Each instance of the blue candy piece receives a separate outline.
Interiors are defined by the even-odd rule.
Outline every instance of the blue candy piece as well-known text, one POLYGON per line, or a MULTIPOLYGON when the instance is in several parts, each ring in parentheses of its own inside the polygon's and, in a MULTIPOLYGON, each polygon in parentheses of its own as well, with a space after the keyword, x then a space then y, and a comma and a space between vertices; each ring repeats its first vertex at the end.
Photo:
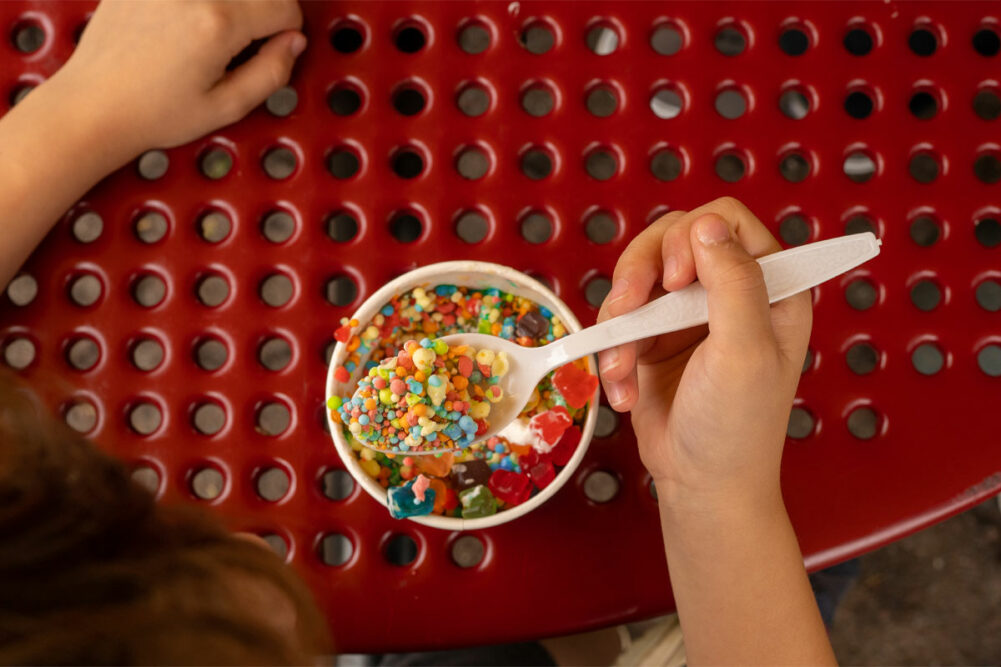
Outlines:
POLYGON ((362 426, 369 424, 370 419, 368 415, 367 414, 363 414, 358 417, 358 421, 362 426))
POLYGON ((547 318, 551 318, 552 317, 552 313, 550 310, 543 306, 539 306, 539 310, 540 314, 547 318))
POLYGON ((425 491, 424 502, 418 502, 412 490, 413 485, 416 480, 411 480, 401 487, 390 487, 387 492, 387 503, 392 517, 398 519, 431 514, 434 506, 435 491, 429 488, 425 491))
POLYGON ((357 366, 355 362, 349 361, 344 364, 345 369, 350 373, 356 370, 357 366))
POLYGON ((429 338, 425 337, 420 342, 420 346, 425 349, 430 348, 433 346, 433 342, 429 338))
POLYGON ((442 380, 439 375, 435 374, 428 378, 428 384, 436 387, 441 386, 442 380))
POLYGON ((391 304, 387 304, 381 309, 381 313, 385 316, 390 316, 394 313, 394 308, 391 304))
POLYGON ((443 296, 451 296, 457 289, 456 285, 441 284, 441 285, 436 286, 434 290, 436 294, 443 296))
POLYGON ((456 423, 450 423, 444 430, 445 435, 454 440, 458 439, 462 434, 462 430, 456 423))
POLYGON ((432 432, 425 436, 425 440, 429 442, 434 442, 437 438, 437 432, 432 432))
POLYGON ((459 420, 458 424, 461 429, 467 433, 475 433, 478 427, 475 421, 468 415, 465 415, 459 420))

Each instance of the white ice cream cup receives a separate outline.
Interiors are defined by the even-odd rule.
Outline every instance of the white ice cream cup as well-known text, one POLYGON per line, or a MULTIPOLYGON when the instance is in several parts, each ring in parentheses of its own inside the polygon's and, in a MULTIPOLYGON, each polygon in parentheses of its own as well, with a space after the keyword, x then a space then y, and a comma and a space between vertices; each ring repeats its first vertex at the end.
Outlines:
MULTIPOLYGON (((580 331, 581 325, 571 310, 552 291, 536 280, 521 272, 506 266, 480 261, 453 261, 427 265, 397 277, 372 294, 351 317, 359 322, 359 330, 363 329, 393 297, 419 287, 431 288, 440 284, 463 286, 478 289, 494 288, 526 298, 548 309, 558 316, 569 333, 580 331)), ((583 424, 581 441, 571 459, 548 486, 524 503, 482 518, 466 519, 432 514, 410 518, 419 524, 447 530, 468 530, 486 528, 511 521, 532 511, 558 492, 573 475, 586 452, 594 431, 597 418, 597 391, 588 406, 583 424)), ((330 420, 330 410, 325 410, 334 445, 347 470, 368 494, 385 506, 387 502, 387 492, 378 482, 364 472, 343 433, 342 425, 330 420)), ((334 348, 327 374, 325 398, 335 395, 344 396, 353 393, 354 384, 363 372, 364 363, 360 364, 347 384, 334 380, 334 370, 345 362, 348 355, 347 345, 338 342, 334 348)), ((588 357, 589 372, 597 373, 595 358, 588 357)))

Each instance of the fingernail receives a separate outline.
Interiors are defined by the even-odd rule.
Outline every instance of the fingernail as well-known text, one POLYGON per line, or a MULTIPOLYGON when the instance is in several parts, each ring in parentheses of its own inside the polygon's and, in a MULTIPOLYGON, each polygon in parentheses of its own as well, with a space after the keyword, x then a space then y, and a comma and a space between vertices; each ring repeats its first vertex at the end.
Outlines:
POLYGON ((606 296, 604 302, 607 307, 627 294, 629 284, 627 280, 623 278, 619 278, 614 281, 609 292, 606 296))
POLYGON ((605 351, 600 355, 600 371, 604 374, 614 369, 619 365, 620 357, 619 352, 617 348, 613 348, 605 351))
POLYGON ((295 57, 302 53, 306 46, 306 39, 304 35, 296 33, 291 39, 289 43, 289 50, 292 56, 295 57))
POLYGON ((626 398, 626 391, 621 383, 607 383, 605 390, 606 396, 609 402, 613 405, 620 405, 626 398))
POLYGON ((664 261, 664 281, 669 281, 678 272, 678 261, 675 256, 671 255, 664 261))
POLYGON ((712 245, 724 242, 729 239, 729 227, 723 219, 715 215, 707 215, 696 222, 696 234, 700 241, 705 245, 712 245))

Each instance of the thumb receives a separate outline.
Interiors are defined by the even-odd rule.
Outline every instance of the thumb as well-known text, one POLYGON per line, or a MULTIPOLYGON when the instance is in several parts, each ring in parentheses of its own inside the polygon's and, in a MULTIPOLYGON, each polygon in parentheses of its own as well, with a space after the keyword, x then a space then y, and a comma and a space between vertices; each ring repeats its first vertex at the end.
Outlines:
POLYGON ((727 222, 717 214, 709 213, 696 220, 692 226, 691 243, 698 279, 707 292, 709 329, 711 337, 727 345, 747 346, 774 340, 767 292, 761 267, 737 240, 727 222))
POLYGON ((218 103, 218 108, 232 110, 229 114, 233 123, 243 117, 273 93, 288 82, 292 68, 299 54, 306 48, 306 37, 298 30, 289 30, 277 34, 268 39, 254 56, 245 63, 228 73, 214 88, 212 93, 218 103))

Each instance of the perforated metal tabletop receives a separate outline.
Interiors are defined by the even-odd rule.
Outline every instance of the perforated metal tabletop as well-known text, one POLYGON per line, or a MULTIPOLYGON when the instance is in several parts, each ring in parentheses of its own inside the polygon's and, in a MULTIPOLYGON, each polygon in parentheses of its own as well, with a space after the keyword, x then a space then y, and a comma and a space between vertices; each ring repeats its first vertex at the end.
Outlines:
MULTIPOLYGON (((627 419, 603 407, 597 435, 574 480, 541 509, 515 522, 475 534, 451 534, 396 520, 351 484, 322 425, 324 364, 339 320, 388 279, 417 265, 463 257, 505 263, 546 280, 586 324, 593 321, 617 258, 630 239, 660 214, 728 194, 741 199, 788 245, 872 229, 885 240, 879 259, 815 290, 815 325, 783 462, 784 496, 811 569, 869 550, 960 510, 1001 489, 1001 460, 995 418, 1001 387, 1001 314, 998 5, 978 2, 700 3, 346 3, 304 4, 309 45, 288 86, 244 120, 184 147, 147 153, 104 180, 66 214, 8 289, 0 313, 2 355, 70 424, 130 463, 163 500, 201 503, 236 528, 262 533, 307 580, 328 615, 340 651, 384 651, 503 641, 578 631, 666 612, 673 608, 655 506, 627 419)), ((93 3, 1 3, 0 85, 12 105, 64 62, 93 3)))

